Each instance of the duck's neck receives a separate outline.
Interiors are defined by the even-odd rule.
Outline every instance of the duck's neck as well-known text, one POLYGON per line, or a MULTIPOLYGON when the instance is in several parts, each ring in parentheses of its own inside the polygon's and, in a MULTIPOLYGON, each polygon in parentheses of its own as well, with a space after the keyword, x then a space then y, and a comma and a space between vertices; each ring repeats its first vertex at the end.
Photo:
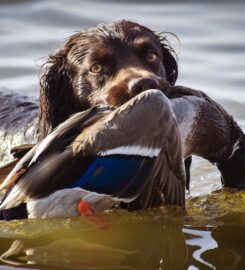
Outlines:
POLYGON ((236 139, 234 143, 233 144, 233 149, 230 155, 227 159, 217 163, 218 169, 220 170, 222 178, 221 178, 223 183, 225 187, 238 188, 245 188, 245 136, 241 129, 240 128, 235 122, 234 125, 234 130, 236 139))

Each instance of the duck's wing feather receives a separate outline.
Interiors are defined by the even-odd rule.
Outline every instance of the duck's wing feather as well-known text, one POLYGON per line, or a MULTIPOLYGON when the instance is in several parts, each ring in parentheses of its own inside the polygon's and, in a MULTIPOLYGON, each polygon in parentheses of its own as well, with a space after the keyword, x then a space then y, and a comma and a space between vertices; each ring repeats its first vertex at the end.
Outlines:
MULTIPOLYGON (((42 141, 34 146, 17 164, 8 176, 3 182, 0 186, 0 190, 6 189, 8 187, 14 182, 17 181, 22 174, 33 165, 38 163, 39 164, 41 160, 45 159, 50 162, 49 157, 52 161, 53 154, 55 156, 63 151, 66 147, 70 145, 74 139, 86 126, 90 125, 99 118, 102 117, 105 111, 109 111, 107 107, 94 107, 84 112, 78 113, 69 118, 69 119, 60 125, 50 134, 42 141)), ((62 160, 62 155, 60 156, 61 160, 62 160)), ((59 160, 56 161, 59 162, 59 160)))
POLYGON ((6 164, 0 167, 0 183, 1 183, 5 180, 8 175, 13 169, 17 163, 18 161, 19 160, 15 159, 6 164))
MULTIPOLYGON (((142 198, 141 208, 145 208, 156 204, 165 203, 184 205, 185 181, 185 176, 180 139, 176 119, 168 99, 159 90, 150 90, 144 92, 115 110, 105 113, 100 120, 84 127, 84 119, 76 121, 77 129, 71 134, 71 121, 75 118, 69 119, 60 126, 33 150, 25 159, 29 161, 25 171, 19 178, 9 195, 1 205, 1 209, 13 207, 30 198, 40 198, 76 181, 82 170, 83 164, 92 160, 96 157, 103 157, 115 155, 134 156, 145 158, 151 158, 153 162, 151 168, 140 182, 136 175, 121 190, 111 193, 113 197, 122 198, 122 201, 134 201, 138 196, 142 198), (46 139, 47 143, 42 145, 46 139), (134 184, 137 178, 137 185, 134 184)), ((20 163, 14 173, 16 173, 23 167, 20 163)), ((80 114, 76 114, 77 120, 80 114)), ((141 173, 140 168, 137 173, 141 173)))
POLYGON ((86 153, 92 152, 93 154, 108 155, 114 154, 123 155, 134 155, 154 158, 154 161, 142 184, 132 192, 132 185, 135 189, 135 181, 139 181, 136 175, 121 191, 112 195, 123 198, 130 194, 137 198, 141 193, 141 198, 140 209, 162 203, 184 205, 185 203, 185 172, 181 140, 177 123, 173 110, 169 101, 164 94, 159 91, 150 90, 143 93, 119 108, 105 118, 104 122, 100 121, 86 130, 87 134, 83 133, 74 141, 73 146, 75 152, 83 152, 86 148, 86 153), (82 139, 83 136, 90 137, 89 141, 82 139), (92 129, 96 129, 96 136, 93 135, 92 129))
POLYGON ((185 183, 186 177, 183 157, 181 140, 179 131, 175 117, 171 107, 167 107, 166 103, 163 110, 164 120, 162 126, 162 146, 161 151, 154 163, 154 167, 149 175, 149 179, 137 199, 125 206, 129 210, 143 209, 159 205, 165 204, 185 206, 185 183))

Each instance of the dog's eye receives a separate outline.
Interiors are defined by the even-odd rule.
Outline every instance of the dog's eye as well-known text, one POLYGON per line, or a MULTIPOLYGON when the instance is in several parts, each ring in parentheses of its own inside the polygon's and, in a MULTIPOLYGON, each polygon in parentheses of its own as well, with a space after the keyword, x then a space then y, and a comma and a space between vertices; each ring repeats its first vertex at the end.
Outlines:
POLYGON ((95 73, 100 73, 102 70, 102 65, 101 65, 97 63, 93 64, 90 68, 90 72, 95 73))
POLYGON ((158 55, 157 52, 151 51, 149 53, 148 51, 147 57, 147 61, 150 62, 154 62, 158 59, 158 55))

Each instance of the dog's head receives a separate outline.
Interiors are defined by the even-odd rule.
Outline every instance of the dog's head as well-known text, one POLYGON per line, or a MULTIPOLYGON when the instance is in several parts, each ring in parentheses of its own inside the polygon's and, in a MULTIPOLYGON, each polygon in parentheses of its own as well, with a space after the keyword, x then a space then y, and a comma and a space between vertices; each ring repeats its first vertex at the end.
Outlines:
POLYGON ((111 24, 102 24, 96 27, 79 32, 71 37, 62 49, 50 56, 44 70, 45 71, 41 79, 40 103, 39 128, 40 138, 44 137, 49 131, 69 117, 73 113, 86 109, 94 105, 103 104, 118 106, 124 103, 139 93, 148 89, 156 88, 160 89, 163 82, 168 82, 173 85, 177 79, 178 71, 174 51, 173 51, 164 35, 157 34, 149 29, 136 23, 128 21, 121 21, 111 24))

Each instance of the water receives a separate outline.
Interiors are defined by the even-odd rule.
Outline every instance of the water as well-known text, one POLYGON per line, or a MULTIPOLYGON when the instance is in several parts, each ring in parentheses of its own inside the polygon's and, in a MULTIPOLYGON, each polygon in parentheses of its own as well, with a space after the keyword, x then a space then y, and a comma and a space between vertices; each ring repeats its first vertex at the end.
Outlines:
MULTIPOLYGON (((61 46, 65 39, 77 30, 95 25, 101 22, 109 22, 124 18, 136 21, 158 31, 170 31, 178 35, 181 41, 181 45, 171 37, 172 44, 179 53, 180 76, 177 83, 203 90, 225 107, 244 128, 245 120, 245 88, 245 4, 240 1, 228 2, 193 3, 189 1, 185 3, 153 1, 99 1, 59 0, 15 1, 0 1, 0 79, 1 97, 8 95, 4 100, 8 103, 8 111, 3 112, 3 100, 0 99, 1 112, 0 119, 0 145, 1 157, 0 164, 6 163, 9 158, 7 153, 10 147, 22 143, 35 141, 36 110, 39 84, 38 77, 38 65, 42 64, 48 54, 61 46), (24 101, 30 103, 18 108, 12 98, 16 101, 16 94, 20 103, 24 101), (20 94, 28 95, 29 99, 24 99, 20 94), (10 93, 8 89, 12 89, 15 93, 10 93)), ((195 158, 192 168, 191 194, 187 196, 187 213, 177 213, 173 210, 164 208, 133 213, 115 211, 102 214, 95 220, 69 219, 0 222, 0 269, 186 269, 245 269, 245 193, 228 190, 220 190, 220 177, 216 168, 199 158, 195 158)))

